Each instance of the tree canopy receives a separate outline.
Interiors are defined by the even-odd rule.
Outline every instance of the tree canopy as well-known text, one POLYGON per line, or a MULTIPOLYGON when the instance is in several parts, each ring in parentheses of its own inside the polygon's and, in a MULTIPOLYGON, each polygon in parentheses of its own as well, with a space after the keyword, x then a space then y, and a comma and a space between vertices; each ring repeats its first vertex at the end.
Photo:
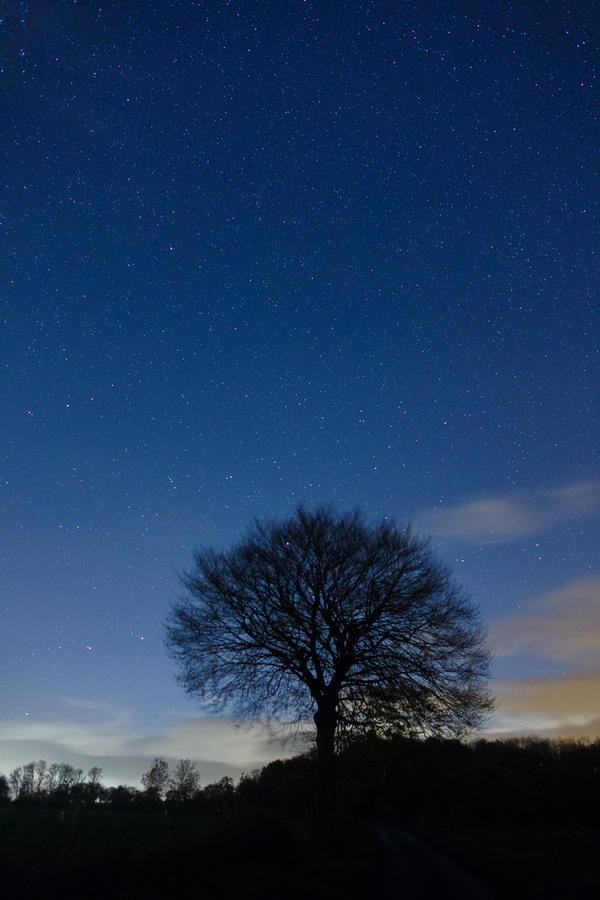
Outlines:
POLYGON ((185 593, 172 607, 167 624, 167 644, 178 665, 181 684, 207 707, 217 710, 227 707, 241 714, 265 713, 315 718, 319 754, 332 756, 335 736, 343 729, 419 734, 458 734, 477 726, 491 705, 485 686, 489 665, 484 632, 475 605, 431 552, 427 541, 387 521, 370 526, 359 513, 339 515, 324 507, 309 512, 301 507, 285 522, 255 523, 243 540, 229 551, 198 550, 194 569, 181 576, 185 593))

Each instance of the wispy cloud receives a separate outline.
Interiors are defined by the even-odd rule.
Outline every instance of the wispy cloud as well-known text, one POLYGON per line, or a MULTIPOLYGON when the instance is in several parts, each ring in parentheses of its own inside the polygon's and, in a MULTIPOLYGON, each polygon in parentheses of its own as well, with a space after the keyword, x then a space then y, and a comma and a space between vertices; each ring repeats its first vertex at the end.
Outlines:
POLYGON ((128 755, 127 750, 135 736, 127 731, 122 722, 77 722, 65 720, 58 720, 50 722, 39 722, 29 719, 25 722, 18 720, 8 720, 0 721, 0 746, 10 742, 36 742, 54 745, 79 754, 106 755, 128 755))
POLYGON ((497 709, 487 731, 488 735, 511 734, 535 734, 552 737, 600 737, 600 670, 572 673, 553 678, 532 678, 498 681, 493 685, 497 700, 497 709))
POLYGON ((115 721, 124 722, 128 721, 131 716, 131 711, 125 708, 104 700, 100 700, 68 696, 63 695, 58 699, 70 710, 78 710, 87 714, 91 714, 97 717, 115 721))
POLYGON ((591 480, 583 482, 572 483, 559 488, 522 493, 514 492, 473 498, 455 506, 424 511, 416 517, 416 526, 421 531, 445 538, 465 540, 482 544, 501 543, 547 531, 573 520, 597 514, 600 507, 600 480, 591 480))
POLYGON ((589 668, 598 664, 600 653, 600 574, 576 580, 534 599, 530 604, 520 611, 490 624, 490 642, 496 655, 505 657, 524 652, 532 652, 546 659, 563 661, 581 668, 589 668))

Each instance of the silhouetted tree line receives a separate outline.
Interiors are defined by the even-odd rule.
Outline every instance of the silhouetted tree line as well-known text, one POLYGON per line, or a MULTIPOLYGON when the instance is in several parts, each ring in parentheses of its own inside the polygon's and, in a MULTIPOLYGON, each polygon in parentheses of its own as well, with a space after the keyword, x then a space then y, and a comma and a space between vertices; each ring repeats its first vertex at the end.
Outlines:
MULTIPOLYGON (((595 825, 600 799, 600 742, 540 739, 528 737, 492 741, 483 739, 470 742, 432 738, 421 740, 397 736, 389 738, 365 738, 354 741, 338 758, 338 813, 361 820, 410 828, 425 824, 477 824, 491 827, 517 821, 527 826, 595 825)), ((95 767, 86 774, 68 764, 29 763, 0 778, 0 800, 57 806, 98 805, 118 810, 176 811, 214 818, 227 813, 248 810, 272 812, 289 819, 308 820, 314 811, 316 758, 313 752, 282 761, 278 760, 253 773, 242 775, 237 785, 228 776, 202 788, 196 764, 184 758, 172 769, 164 759, 156 758, 142 779, 143 790, 128 786, 104 787, 100 782, 101 770, 95 767)))
POLYGON ((526 826, 560 826, 568 823, 595 826, 600 798, 600 741, 553 740, 531 737, 465 742, 432 738, 421 742, 395 736, 387 740, 369 739, 354 744, 339 763, 343 806, 348 812, 377 822, 406 827, 429 823, 472 824, 492 827, 518 822, 526 826))
MULTIPOLYGON (((421 740, 397 736, 386 739, 366 738, 356 741, 337 759, 338 813, 357 819, 411 829, 422 825, 469 824, 493 827, 518 822, 527 827, 548 827, 574 824, 596 827, 600 797, 600 741, 553 740, 525 737, 490 741, 483 739, 471 742, 433 738, 421 740)), ((314 800, 314 756, 308 754, 284 761, 275 761, 256 773, 242 776, 234 791, 233 804, 245 807, 258 807, 294 818, 309 818, 314 800)))
POLYGON ((0 800, 12 800, 22 803, 44 802, 51 805, 64 806, 77 802, 85 806, 95 802, 103 789, 100 783, 101 769, 94 766, 84 775, 83 769, 77 768, 68 763, 53 763, 48 765, 44 759, 14 768, 7 776, 0 776, 0 800))
POLYGON ((49 765, 43 760, 16 767, 6 776, 0 774, 0 802, 64 807, 100 805, 116 809, 168 810, 179 806, 215 815, 233 807, 235 792, 233 779, 226 777, 201 789, 199 772, 195 763, 188 759, 182 759, 171 769, 166 759, 156 758, 141 778, 143 789, 125 785, 106 787, 101 784, 102 769, 93 766, 84 776, 84 771, 67 763, 53 763, 49 765))

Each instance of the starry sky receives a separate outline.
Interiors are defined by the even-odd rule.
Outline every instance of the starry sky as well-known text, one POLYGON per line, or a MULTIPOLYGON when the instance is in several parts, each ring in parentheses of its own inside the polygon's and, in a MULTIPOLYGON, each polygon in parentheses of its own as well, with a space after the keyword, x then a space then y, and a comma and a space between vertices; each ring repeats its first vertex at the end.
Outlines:
POLYGON ((299 503, 361 509, 371 521, 387 516, 426 535, 479 605, 490 630, 498 708, 489 732, 600 735, 600 569, 597 564, 599 487, 593 405, 598 376, 592 367, 597 331, 598 142, 597 29, 592 3, 536 0, 498 3, 382 0, 170 0, 147 2, 15 1, 6 3, 0 25, 2 118, 1 169, 2 412, 0 656, 0 772, 34 758, 104 766, 106 781, 135 783, 152 755, 197 758, 204 780, 259 765, 284 751, 268 732, 234 730, 228 718, 207 719, 177 684, 163 645, 163 620, 195 547, 228 548, 253 519, 289 516, 299 503))

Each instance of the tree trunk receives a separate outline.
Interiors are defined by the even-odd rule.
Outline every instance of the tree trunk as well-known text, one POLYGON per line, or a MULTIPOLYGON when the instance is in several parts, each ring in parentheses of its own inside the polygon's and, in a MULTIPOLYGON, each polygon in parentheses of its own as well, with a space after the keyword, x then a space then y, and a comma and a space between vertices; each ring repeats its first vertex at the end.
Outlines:
POLYGON ((327 844, 332 836, 333 826, 333 816, 335 797, 334 763, 335 741, 335 734, 337 723, 337 715, 335 706, 321 705, 314 715, 314 719, 317 731, 316 737, 317 753, 317 802, 315 826, 315 834, 320 844, 327 844))

